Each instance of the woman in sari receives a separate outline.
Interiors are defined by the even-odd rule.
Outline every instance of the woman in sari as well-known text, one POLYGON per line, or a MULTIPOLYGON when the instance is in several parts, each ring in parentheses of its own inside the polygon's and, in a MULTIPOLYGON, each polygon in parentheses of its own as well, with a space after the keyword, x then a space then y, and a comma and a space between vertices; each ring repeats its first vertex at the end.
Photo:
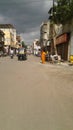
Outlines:
POLYGON ((41 53, 41 57, 42 63, 45 63, 46 59, 46 54, 44 48, 41 53))

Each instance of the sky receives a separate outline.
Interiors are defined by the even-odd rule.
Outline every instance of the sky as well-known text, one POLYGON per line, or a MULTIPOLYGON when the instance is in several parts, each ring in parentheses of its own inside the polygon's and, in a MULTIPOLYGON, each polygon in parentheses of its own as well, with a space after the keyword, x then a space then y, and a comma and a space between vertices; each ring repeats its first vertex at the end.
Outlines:
POLYGON ((53 3, 53 0, 0 0, 0 24, 10 24, 14 25, 15 28, 17 32, 21 36, 23 41, 25 41, 26 44, 32 44, 35 39, 39 39, 40 37, 40 24, 41 26, 42 22, 47 21, 49 16, 48 13, 49 10, 53 3))

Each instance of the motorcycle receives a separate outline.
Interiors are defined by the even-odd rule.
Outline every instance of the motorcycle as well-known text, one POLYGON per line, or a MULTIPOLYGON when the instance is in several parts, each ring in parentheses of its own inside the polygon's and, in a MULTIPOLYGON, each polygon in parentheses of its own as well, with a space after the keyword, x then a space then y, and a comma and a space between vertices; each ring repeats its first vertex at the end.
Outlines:
POLYGON ((10 55, 11 59, 13 59, 14 55, 12 54, 10 55))
POLYGON ((12 60, 14 56, 14 50, 12 49, 10 49, 10 56, 12 60))

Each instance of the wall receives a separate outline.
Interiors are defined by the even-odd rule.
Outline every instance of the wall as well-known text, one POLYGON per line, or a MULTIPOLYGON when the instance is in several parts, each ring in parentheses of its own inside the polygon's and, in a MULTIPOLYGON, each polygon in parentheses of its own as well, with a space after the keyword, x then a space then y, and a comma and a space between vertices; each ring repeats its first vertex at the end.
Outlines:
POLYGON ((7 46, 11 45, 15 46, 16 44, 16 30, 12 28, 4 28, 6 29, 2 28, 1 30, 6 34, 4 36, 5 40, 4 45, 8 45, 7 46))
POLYGON ((69 54, 72 55, 73 55, 73 32, 72 30, 70 37, 70 45, 69 54))
POLYGON ((49 37, 49 32, 50 22, 48 21, 44 22, 43 22, 40 28, 40 38, 41 46, 46 46, 46 42, 48 41, 49 37))
POLYGON ((4 36, 5 40, 4 45, 10 45, 10 34, 9 29, 0 29, 6 34, 4 36))

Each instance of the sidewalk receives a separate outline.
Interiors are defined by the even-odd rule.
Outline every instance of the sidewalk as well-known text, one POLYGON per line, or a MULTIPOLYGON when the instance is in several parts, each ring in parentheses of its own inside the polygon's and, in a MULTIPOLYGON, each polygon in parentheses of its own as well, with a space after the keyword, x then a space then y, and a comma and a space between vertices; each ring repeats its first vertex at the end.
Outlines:
POLYGON ((55 63, 45 62, 48 64, 53 65, 57 66, 55 65, 62 66, 73 66, 73 64, 72 64, 68 62, 63 62, 55 63))
POLYGON ((61 63, 56 63, 59 65, 69 66, 69 62, 59 62, 61 63))

